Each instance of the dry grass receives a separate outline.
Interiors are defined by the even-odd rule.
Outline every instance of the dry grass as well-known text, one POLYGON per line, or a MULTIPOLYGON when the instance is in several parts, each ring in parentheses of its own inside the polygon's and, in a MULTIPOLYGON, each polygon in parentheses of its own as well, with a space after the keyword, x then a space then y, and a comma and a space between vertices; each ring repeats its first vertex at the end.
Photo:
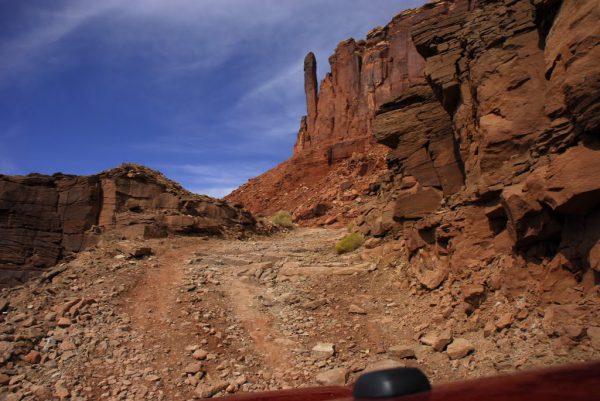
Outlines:
POLYGON ((271 220, 273 224, 277 226, 290 229, 294 227, 294 225, 292 216, 288 211, 280 210, 272 216, 271 220))
POLYGON ((364 240, 363 234, 358 233, 354 232, 352 233, 346 234, 343 238, 336 243, 335 248, 336 252, 339 254, 350 252, 359 248, 363 244, 364 240))

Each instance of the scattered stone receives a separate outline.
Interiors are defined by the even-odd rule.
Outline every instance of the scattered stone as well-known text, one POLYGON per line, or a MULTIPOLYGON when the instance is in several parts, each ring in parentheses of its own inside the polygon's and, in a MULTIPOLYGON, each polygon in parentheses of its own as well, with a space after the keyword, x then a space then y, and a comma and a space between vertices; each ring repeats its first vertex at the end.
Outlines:
POLYGON ((394 358, 407 359, 412 359, 416 358, 416 356, 413 348, 403 345, 395 345, 397 346, 390 347, 387 351, 387 352, 390 356, 394 358))
POLYGON ((0 299, 0 313, 5 312, 3 311, 7 310, 10 305, 9 301, 5 299, 0 299))
POLYGON ((428 270, 419 274, 416 276, 420 283, 426 288, 430 290, 434 290, 440 286, 448 276, 448 271, 445 269, 440 269, 436 270, 428 270))
POLYGON ((484 337, 488 337, 492 334, 497 331, 497 329, 496 324, 492 321, 488 321, 485 325, 483 330, 484 334, 484 337))
POLYGON ((31 364, 38 364, 41 360, 41 354, 37 351, 33 350, 23 357, 23 360, 31 364))
POLYGON ((529 313, 526 309, 520 309, 517 313, 515 317, 517 318, 515 319, 521 320, 521 321, 526 319, 528 317, 529 313))
POLYGON ((208 354, 205 350, 199 349, 198 349, 194 351, 192 355, 196 360, 204 360, 207 358, 208 354))
POLYGON ((484 294, 485 289, 483 285, 477 284, 470 284, 461 287, 461 292, 464 300, 468 302, 471 302, 475 300, 484 294))
POLYGON ((148 374, 150 375, 146 375, 144 379, 148 382, 157 382, 161 380, 160 376, 153 374, 148 374))
POLYGON ((14 350, 14 343, 6 341, 0 341, 0 363, 3 363, 11 358, 12 355, 14 350))
POLYGON ((322 306, 326 305, 327 304, 327 300, 323 298, 324 299, 319 299, 312 301, 307 302, 302 305, 304 309, 311 310, 315 310, 322 306))
POLYGON ((125 242, 127 243, 120 243, 117 245, 117 249, 124 254, 130 257, 137 258, 141 258, 152 255, 153 251, 151 247, 133 244, 134 243, 125 242))
POLYGON ((353 304, 351 304, 348 309, 350 314, 358 314, 363 315, 367 314, 366 310, 365 310, 358 306, 353 304))
POLYGON ((318 343, 312 348, 312 352, 313 356, 319 359, 326 359, 333 356, 335 353, 335 348, 334 344, 330 343, 318 343))
POLYGON ((316 377, 316 380, 318 384, 326 386, 341 386, 345 385, 348 377, 348 371, 344 368, 334 368, 336 369, 331 369, 327 371, 319 373, 316 377))
POLYGON ((423 344, 431 346, 434 350, 439 352, 443 351, 446 346, 451 342, 453 337, 452 334, 452 330, 446 329, 439 333, 429 333, 419 339, 423 344))
POLYGON ((596 349, 596 350, 600 350, 600 327, 591 326, 593 327, 588 327, 587 332, 588 337, 590 338, 592 347, 596 349))
POLYGON ((34 384, 31 388, 31 392, 40 400, 50 400, 52 397, 52 391, 47 387, 43 385, 38 385, 34 384))
POLYGON ((196 395, 201 398, 210 398, 212 397, 221 391, 225 390, 229 385, 229 383, 223 382, 222 383, 212 384, 208 384, 202 383, 197 386, 195 390, 196 395))
POLYGON ((570 324, 572 325, 568 325, 564 326, 564 330, 566 335, 572 340, 576 340, 582 337, 584 333, 584 328, 580 325, 574 324, 570 324))
POLYGON ((503 314, 496 320, 495 324, 498 330, 502 330, 511 326, 514 320, 514 316, 512 312, 508 312, 503 314))
POLYGON ((364 245, 366 249, 372 249, 378 246, 382 242, 382 238, 380 237, 370 237, 372 238, 368 238, 365 242, 364 245))
POLYGON ((57 322, 57 326, 64 328, 71 326, 72 323, 70 319, 65 317, 60 317, 57 322))
POLYGON ((70 397, 70 391, 60 382, 55 385, 54 394, 57 397, 61 400, 62 400, 66 399, 70 397))
POLYGON ((188 364, 184 369, 184 372, 188 374, 194 374, 198 373, 202 371, 202 364, 198 362, 188 364))
POLYGON ((459 359, 464 357, 474 350, 474 348, 471 342, 463 338, 457 338, 448 346, 447 351, 448 356, 452 359, 459 359))

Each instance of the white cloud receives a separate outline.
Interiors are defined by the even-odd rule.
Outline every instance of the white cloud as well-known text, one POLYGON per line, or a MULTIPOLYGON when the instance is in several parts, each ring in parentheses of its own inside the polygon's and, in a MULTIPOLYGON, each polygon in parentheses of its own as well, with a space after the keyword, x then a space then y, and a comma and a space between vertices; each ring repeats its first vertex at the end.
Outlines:
POLYGON ((35 24, 36 28, 20 32, 16 37, 0 39, 0 83, 16 75, 43 73, 47 66, 45 57, 51 54, 57 55, 60 42, 79 30, 97 22, 108 28, 98 40, 114 41, 115 48, 121 46, 125 52, 131 51, 128 46, 143 43, 151 49, 153 61, 157 63, 157 73, 184 73, 216 67, 232 54, 235 45, 252 40, 266 27, 281 23, 292 17, 296 7, 291 4, 283 6, 276 0, 247 1, 243 0, 138 0, 129 2, 117 0, 70 0, 56 3, 56 7, 51 11, 32 10, 28 15, 35 24))
POLYGON ((148 96, 159 105, 149 119, 160 120, 165 126, 136 144, 125 141, 119 144, 139 153, 168 155, 160 159, 167 160, 177 154, 182 161, 202 159, 207 165, 193 164, 165 167, 164 171, 190 188, 217 193, 233 188, 271 167, 274 160, 290 154, 301 115, 305 114, 303 82, 303 57, 309 51, 315 51, 319 62, 318 75, 322 78, 329 69, 327 59, 338 42, 350 36, 362 37, 373 25, 386 23, 396 11, 415 5, 419 1, 361 0, 344 1, 298 0, 58 0, 43 5, 47 11, 27 11, 28 28, 0 38, 0 92, 5 83, 23 82, 27 84, 44 79, 57 71, 66 72, 79 61, 77 51, 66 45, 82 39, 101 65, 112 67, 117 71, 133 59, 140 60, 148 88, 148 96), (209 121, 201 112, 217 93, 191 93, 184 83, 195 89, 198 81, 209 81, 217 78, 226 80, 229 99, 220 102, 227 107, 209 121), (248 154, 255 160, 269 160, 250 165, 228 164, 228 160, 249 160, 248 154), (174 102, 170 96, 175 93, 185 101, 174 102), (209 169, 215 159, 223 162, 215 169, 209 169))
POLYGON ((111 0, 97 2, 73 2, 63 9, 58 9, 52 12, 44 11, 33 12, 30 17, 38 23, 35 29, 25 31, 13 38, 6 38, 0 42, 0 57, 3 61, 0 65, 0 84, 16 75, 21 77, 37 73, 48 67, 47 63, 39 63, 40 59, 46 55, 51 48, 55 46, 65 37, 83 25, 91 19, 107 12, 115 5, 116 1, 111 0))
POLYGON ((297 59, 296 62, 281 69, 281 72, 265 81, 260 83, 241 98, 238 103, 238 107, 245 106, 259 98, 266 96, 279 95, 286 90, 284 89, 303 83, 303 71, 301 62, 297 59))
MULTIPOLYGON (((23 68, 40 73, 45 70, 45 63, 35 63, 55 50, 62 40, 81 29, 97 23, 104 27, 102 35, 97 40, 111 42, 115 49, 120 47, 126 52, 132 50, 129 46, 143 44, 150 47, 158 73, 186 73, 218 66, 239 49, 237 45, 262 46, 255 41, 268 39, 271 43, 288 40, 290 34, 302 37, 306 48, 301 51, 324 49, 329 53, 334 47, 336 42, 344 39, 350 32, 365 31, 369 27, 364 25, 364 14, 366 9, 372 12, 382 9, 401 10, 405 2, 409 6, 414 5, 415 1, 393 3, 381 0, 355 0, 352 7, 346 2, 323 2, 316 0, 295 1, 291 0, 140 0, 132 1, 110 0, 68 0, 56 2, 52 11, 30 11, 29 17, 37 27, 0 41, 0 55, 3 61, 0 67, 0 82, 12 74, 23 73, 23 68)), ((327 54, 321 56, 325 60, 327 54)))
POLYGON ((222 198, 229 194, 238 187, 201 187, 193 188, 195 187, 186 188, 191 192, 202 195, 207 195, 216 198, 222 198))
POLYGON ((184 187, 192 192, 217 197, 223 197, 244 183, 249 179, 258 175, 273 166, 271 166, 263 162, 256 162, 234 163, 192 164, 170 165, 163 165, 158 167, 170 178, 181 183, 184 187))

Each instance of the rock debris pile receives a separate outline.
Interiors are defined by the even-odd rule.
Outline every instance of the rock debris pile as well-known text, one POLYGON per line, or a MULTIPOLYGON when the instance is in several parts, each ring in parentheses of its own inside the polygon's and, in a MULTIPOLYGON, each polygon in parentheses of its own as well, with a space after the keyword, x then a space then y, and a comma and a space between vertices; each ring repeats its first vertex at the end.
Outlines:
POLYGON ((233 393, 319 385, 350 385, 361 372, 400 366, 418 366, 436 383, 565 362, 591 360, 600 357, 599 296, 578 290, 579 300, 545 306, 527 293, 515 302, 504 289, 486 290, 447 283, 430 292, 414 276, 396 244, 383 244, 339 257, 332 246, 344 232, 324 229, 300 229, 294 232, 242 241, 181 236, 173 239, 118 240, 81 252, 72 261, 58 265, 35 280, 0 292, 0 400, 192 400, 233 393))

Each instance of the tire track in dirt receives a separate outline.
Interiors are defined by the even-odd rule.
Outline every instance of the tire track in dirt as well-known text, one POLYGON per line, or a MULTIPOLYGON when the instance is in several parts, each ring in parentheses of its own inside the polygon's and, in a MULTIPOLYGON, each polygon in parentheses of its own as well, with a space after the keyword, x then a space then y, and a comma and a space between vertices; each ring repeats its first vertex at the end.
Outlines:
POLYGON ((282 336, 271 315, 260 311, 257 300, 260 293, 261 289, 238 279, 232 279, 230 278, 226 284, 227 295, 235 312, 236 317, 244 327, 254 344, 255 350, 263 359, 274 372, 282 372, 289 371, 292 367, 290 362, 292 357, 287 350, 272 340, 272 338, 278 338, 282 336))
POLYGON ((195 330, 182 329, 182 321, 180 313, 183 308, 177 304, 179 292, 184 280, 184 274, 183 267, 185 262, 194 252, 199 250, 202 243, 193 240, 192 243, 181 246, 172 246, 166 249, 157 251, 157 267, 150 269, 125 298, 126 305, 125 310, 130 316, 133 329, 137 331, 142 339, 143 349, 152 352, 153 366, 156 371, 160 372, 165 385, 163 389, 167 400, 178 399, 178 391, 175 386, 175 382, 181 371, 180 364, 189 353, 185 349, 186 345, 196 342, 195 330))

